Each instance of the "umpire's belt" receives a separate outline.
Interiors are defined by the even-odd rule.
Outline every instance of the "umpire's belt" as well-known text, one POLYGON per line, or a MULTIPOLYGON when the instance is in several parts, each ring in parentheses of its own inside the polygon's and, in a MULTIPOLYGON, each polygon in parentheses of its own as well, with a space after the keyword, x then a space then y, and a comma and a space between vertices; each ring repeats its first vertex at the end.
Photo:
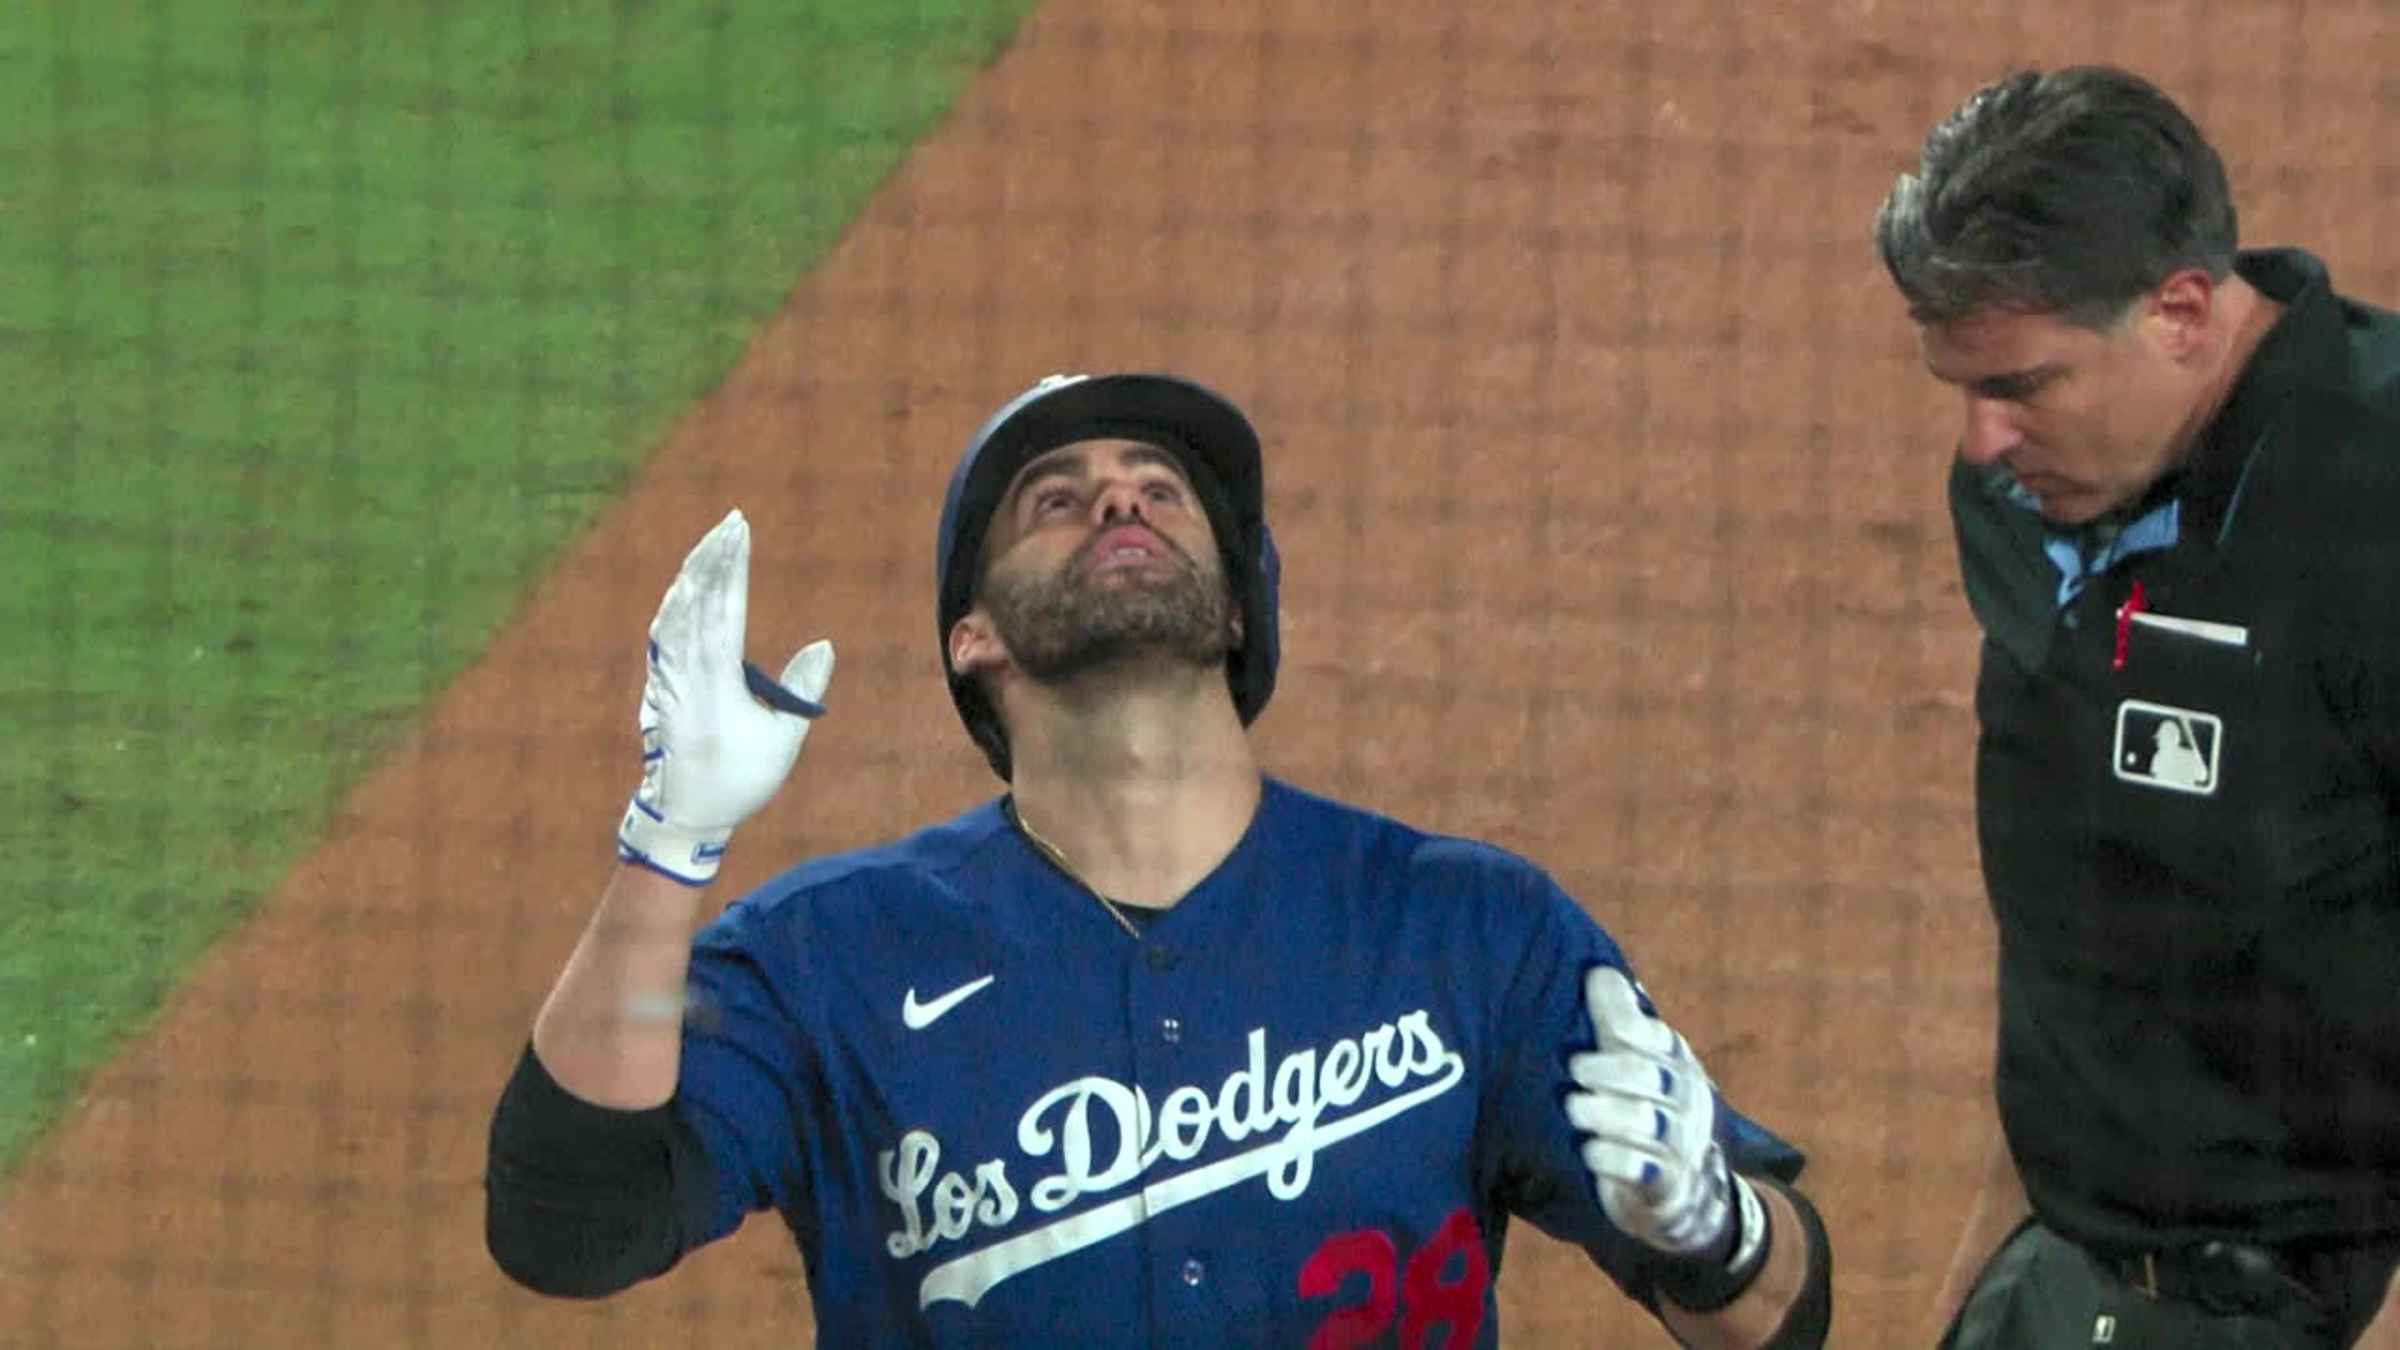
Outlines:
POLYGON ((2268 1315, 2301 1307, 2319 1309, 2325 1305, 2314 1290, 2295 1276, 2287 1260, 2273 1249, 2248 1243, 2214 1240, 2177 1250, 2145 1252, 2105 1262, 2126 1285, 2152 1299, 2184 1302, 2220 1315, 2268 1315))

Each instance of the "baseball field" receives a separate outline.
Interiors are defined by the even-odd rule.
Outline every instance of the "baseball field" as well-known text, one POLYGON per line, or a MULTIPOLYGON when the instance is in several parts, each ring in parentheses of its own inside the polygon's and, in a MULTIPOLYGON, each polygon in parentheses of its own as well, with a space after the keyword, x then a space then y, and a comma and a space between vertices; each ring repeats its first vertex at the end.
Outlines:
MULTIPOLYGON (((2379 0, 1695 4, 1077 0, 24 4, 0 19, 0 607, 0 767, 0 1346, 802 1345, 809 1325, 799 1259, 769 1220, 616 1301, 549 1303, 508 1285, 482 1253, 480 1172, 489 1106, 611 860, 609 831, 633 781, 642 630, 686 546, 731 505, 753 521, 752 650, 767 662, 830 635, 842 670, 793 784, 735 841, 728 895, 803 855, 890 838, 995 790, 948 708, 930 627, 933 521, 951 459, 986 411, 1051 370, 1170 368, 1225 389, 1259 422, 1284 569, 1284 679, 1257 735, 1271 772, 1541 860, 1620 938, 1730 1092, 1804 1145, 1837 1249, 1837 1345, 1914 1345, 1985 1144, 1989 951, 1968 815, 1972 643, 1939 499, 1949 421, 1865 241, 1871 210, 1932 117, 2008 65, 2120 60, 2183 97, 2227 149, 2249 242, 2310 245, 2351 293, 2400 302, 2400 250, 2377 209, 2399 187, 2400 23, 2379 0)), ((1577 1256, 1521 1231, 1501 1280, 1508 1345, 1664 1346, 1577 1256)))

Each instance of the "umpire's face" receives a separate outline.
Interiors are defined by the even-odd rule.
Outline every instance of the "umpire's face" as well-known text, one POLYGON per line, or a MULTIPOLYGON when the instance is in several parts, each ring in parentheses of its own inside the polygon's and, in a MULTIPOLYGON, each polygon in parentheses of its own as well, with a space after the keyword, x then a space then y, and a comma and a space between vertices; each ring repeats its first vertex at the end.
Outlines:
POLYGON ((1141 442, 1104 439, 1061 447, 1029 461, 1004 494, 986 533, 983 576, 976 604, 952 631, 953 667, 997 672, 1011 668, 1036 681, 1057 682, 1143 652, 1198 666, 1221 665, 1240 628, 1209 518, 1182 465, 1171 453, 1141 442))
POLYGON ((2180 459, 2224 393, 2226 325, 2215 315, 2213 282, 2197 269, 2177 274, 2136 300, 2117 321, 2097 330, 2074 323, 2056 313, 1993 309, 1919 327, 1920 348, 1929 371, 1964 395, 1958 456, 1972 466, 2003 468, 2033 496, 2043 517, 2059 525, 2082 525, 2134 500, 2180 459))

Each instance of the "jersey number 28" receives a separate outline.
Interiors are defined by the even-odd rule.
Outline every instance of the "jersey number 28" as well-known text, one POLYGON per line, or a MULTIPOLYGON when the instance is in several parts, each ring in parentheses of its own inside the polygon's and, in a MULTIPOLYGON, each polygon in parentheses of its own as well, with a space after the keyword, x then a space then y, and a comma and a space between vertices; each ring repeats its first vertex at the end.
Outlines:
POLYGON ((1463 1207, 1450 1214, 1434 1235, 1400 1267, 1396 1245, 1387 1231, 1367 1228, 1328 1237, 1299 1269, 1298 1291, 1305 1299, 1333 1298, 1352 1275, 1363 1274, 1367 1282, 1365 1299, 1331 1312, 1309 1340, 1310 1350, 1350 1350, 1379 1342, 1397 1322, 1402 1350, 1421 1350, 1432 1327, 1445 1326, 1444 1347, 1472 1347, 1483 1321, 1490 1272, 1478 1225, 1471 1211, 1463 1207))

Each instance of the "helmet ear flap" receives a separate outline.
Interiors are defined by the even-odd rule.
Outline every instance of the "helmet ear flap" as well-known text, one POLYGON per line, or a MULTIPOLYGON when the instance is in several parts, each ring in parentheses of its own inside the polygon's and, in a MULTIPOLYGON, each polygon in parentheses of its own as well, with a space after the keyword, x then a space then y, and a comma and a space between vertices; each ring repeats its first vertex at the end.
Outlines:
POLYGON ((971 680, 954 684, 954 697, 970 737, 984 754, 997 776, 1005 782, 1012 781, 1012 759, 1005 731, 980 682, 971 680))
POLYGON ((1280 657, 1279 610, 1280 557, 1271 532, 1262 516, 1251 534, 1248 557, 1242 560, 1237 587, 1237 607, 1242 625, 1242 642, 1229 656, 1229 675, 1237 710, 1245 726, 1254 720, 1268 702, 1274 690, 1280 657))
POLYGON ((951 625, 952 644, 945 656, 945 670, 955 704, 972 740, 985 754, 997 775, 1006 782, 1012 779, 1012 761, 1004 726, 990 698, 984 681, 976 670, 962 668, 958 629, 969 620, 966 615, 951 625))

